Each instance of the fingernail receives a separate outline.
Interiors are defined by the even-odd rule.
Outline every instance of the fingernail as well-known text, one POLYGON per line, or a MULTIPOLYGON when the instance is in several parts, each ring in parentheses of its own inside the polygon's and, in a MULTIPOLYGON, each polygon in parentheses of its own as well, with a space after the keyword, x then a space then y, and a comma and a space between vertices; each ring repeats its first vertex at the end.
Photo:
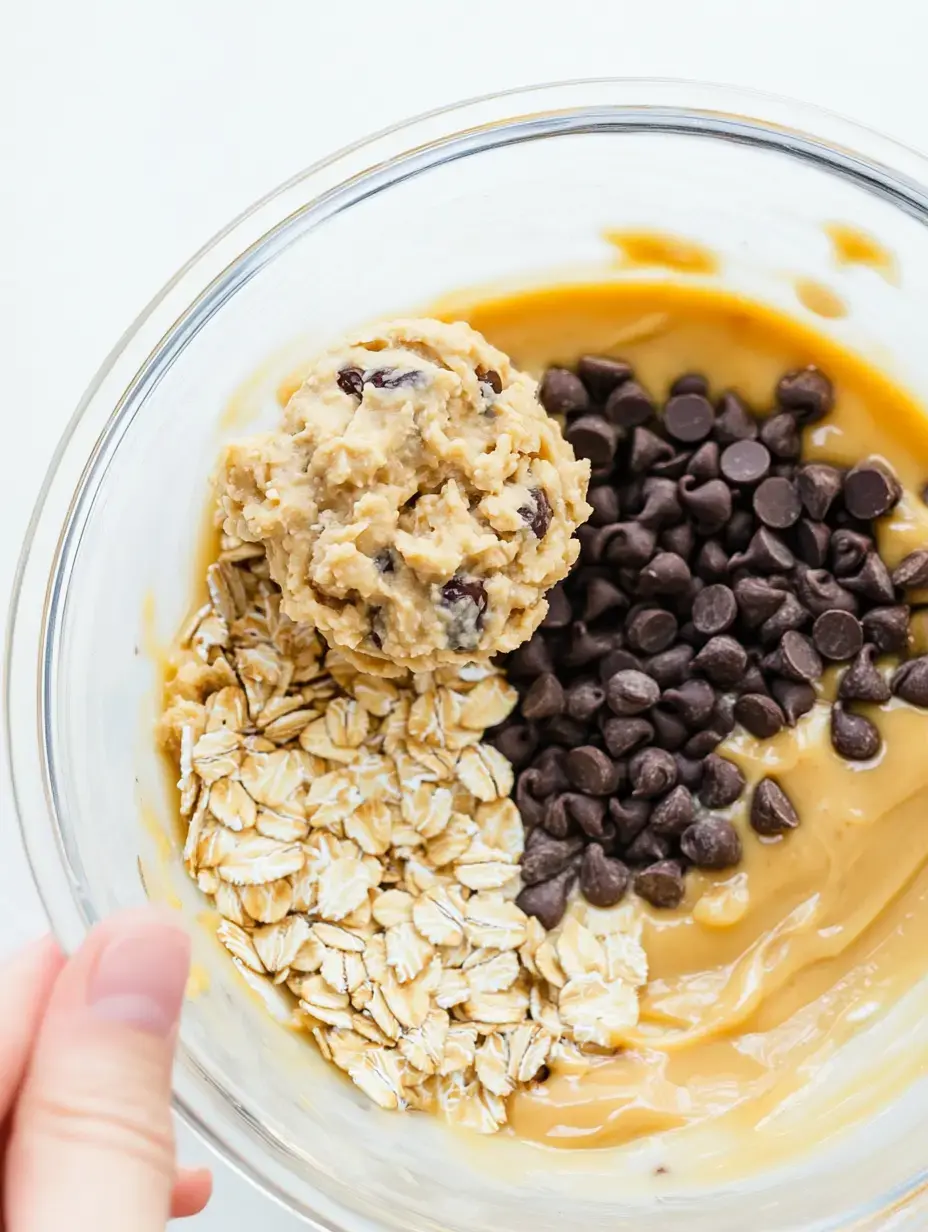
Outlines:
POLYGON ((190 945, 188 937, 177 927, 159 920, 140 920, 132 923, 108 940, 100 954, 88 987, 88 1003, 96 1016, 110 1021, 123 1023, 160 1036, 170 1035, 179 1019, 190 962, 190 945))

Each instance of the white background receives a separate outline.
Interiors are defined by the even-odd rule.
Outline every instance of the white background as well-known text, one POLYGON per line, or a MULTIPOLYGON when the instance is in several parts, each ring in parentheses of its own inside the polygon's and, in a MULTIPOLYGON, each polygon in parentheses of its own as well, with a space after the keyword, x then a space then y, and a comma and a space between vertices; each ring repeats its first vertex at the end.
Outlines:
MULTIPOLYGON (((44 469, 69 414, 107 352, 134 316, 193 251, 253 200, 330 150, 410 114, 479 93, 545 80, 608 75, 698 77, 786 93, 845 113, 915 146, 928 147, 928 95, 925 66, 928 10, 917 0, 526 0, 162 0, 0 0, 0 534, 0 597, 8 594, 17 553, 44 469)), ((10 797, 4 780, 0 782, 0 953, 43 929, 42 915, 16 842, 10 797)), ((196 1228, 274 1232, 300 1227, 218 1163, 216 1198, 196 1228)), ((181 1131, 184 1162, 209 1162, 206 1150, 181 1131)))

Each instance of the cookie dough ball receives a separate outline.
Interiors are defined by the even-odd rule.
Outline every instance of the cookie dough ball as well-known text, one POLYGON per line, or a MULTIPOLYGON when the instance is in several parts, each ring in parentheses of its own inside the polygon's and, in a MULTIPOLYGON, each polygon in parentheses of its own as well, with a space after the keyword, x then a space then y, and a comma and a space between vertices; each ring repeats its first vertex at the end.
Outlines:
POLYGON ((220 497, 225 533, 265 546, 271 575, 281 588, 283 609, 292 620, 312 623, 328 641, 364 670, 380 674, 424 670, 513 649, 530 636, 548 610, 544 594, 568 572, 580 549, 572 533, 591 513, 585 499, 590 466, 575 458, 558 425, 537 402, 535 381, 467 325, 424 319, 387 322, 324 352, 288 403, 280 430, 230 444, 220 466, 220 497))

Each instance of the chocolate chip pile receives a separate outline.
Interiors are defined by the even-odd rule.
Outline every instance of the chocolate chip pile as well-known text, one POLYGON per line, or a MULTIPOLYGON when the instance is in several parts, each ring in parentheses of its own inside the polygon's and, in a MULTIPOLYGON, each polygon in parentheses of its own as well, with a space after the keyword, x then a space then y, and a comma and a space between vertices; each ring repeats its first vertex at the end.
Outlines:
MULTIPOLYGON (((517 769, 516 798, 527 831, 519 905, 549 928, 558 923, 577 877, 586 900, 603 907, 618 903, 629 887, 657 907, 674 907, 683 899, 686 868, 725 869, 741 860, 741 837, 723 811, 742 795, 746 780, 737 765, 713 751, 739 724, 759 739, 770 737, 811 710, 825 665, 847 664, 831 714, 831 742, 840 756, 858 762, 879 752, 880 731, 854 704, 886 702, 892 693, 915 705, 928 706, 928 657, 907 660, 888 681, 875 662, 880 655, 905 656, 910 639, 905 590, 928 585, 928 551, 915 551, 892 575, 877 551, 872 522, 890 512, 901 496, 900 484, 884 463, 872 457, 847 470, 820 463, 801 464, 802 428, 826 417, 834 403, 828 376, 813 367, 789 373, 777 383, 775 411, 761 419, 731 390, 713 405, 705 378, 693 372, 677 379, 660 411, 624 361, 589 355, 573 370, 551 368, 539 391, 547 412, 565 419, 567 440, 592 466, 590 523, 580 528, 581 556, 569 577, 550 592, 548 614, 533 638, 508 657, 507 672, 520 691, 520 705, 491 738, 517 769)), ((776 781, 767 777, 755 788, 748 813, 754 830, 765 837, 786 833, 800 823, 796 810, 776 781)))

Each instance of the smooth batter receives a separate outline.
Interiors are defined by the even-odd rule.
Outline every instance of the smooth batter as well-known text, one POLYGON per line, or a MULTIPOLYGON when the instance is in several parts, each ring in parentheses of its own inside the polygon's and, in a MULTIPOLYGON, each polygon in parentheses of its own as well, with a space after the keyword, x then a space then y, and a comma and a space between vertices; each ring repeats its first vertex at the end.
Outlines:
MULTIPOLYGON (((785 839, 760 840, 740 818, 745 854, 735 874, 693 875, 681 909, 662 913, 642 905, 650 974, 634 1049, 615 1059, 594 1060, 583 1072, 556 1072, 537 1092, 516 1096, 509 1113, 513 1131, 523 1138, 558 1147, 601 1147, 714 1119, 730 1144, 740 1141, 819 1070, 839 1046, 888 1009, 928 970, 928 715, 893 701, 874 716, 884 735, 884 751, 875 766, 843 763, 830 748, 824 702, 796 728, 761 743, 742 733, 722 751, 740 762, 750 780, 774 772, 801 814, 802 826, 785 839)), ((622 355, 655 394, 664 395, 672 377, 686 370, 703 371, 718 391, 731 384, 763 411, 782 372, 814 361, 829 373, 837 389, 837 412, 807 434, 806 455, 846 464, 873 453, 887 457, 906 488, 903 502, 882 529, 880 551, 891 565, 928 540, 928 511, 918 495, 928 477, 928 421, 919 406, 869 366, 800 325, 734 297, 683 287, 594 284, 558 288, 445 309, 468 320, 521 366, 537 373, 549 363, 572 362, 583 352, 622 355)), ((837 1128, 853 1114, 838 1114, 837 1128)))

